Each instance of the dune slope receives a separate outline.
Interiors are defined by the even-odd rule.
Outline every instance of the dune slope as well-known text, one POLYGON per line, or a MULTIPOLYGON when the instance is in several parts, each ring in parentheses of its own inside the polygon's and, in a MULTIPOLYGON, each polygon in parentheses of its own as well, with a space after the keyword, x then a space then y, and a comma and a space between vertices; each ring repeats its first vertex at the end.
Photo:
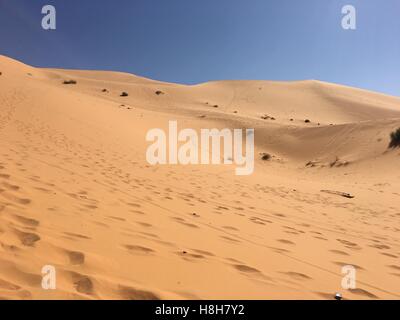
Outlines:
POLYGON ((400 271, 400 197, 399 150, 388 150, 389 133, 400 126, 400 99, 366 91, 317 81, 283 83, 264 81, 221 81, 189 86, 160 82, 122 73, 34 68, 0 55, 0 298, 13 299, 332 299, 335 292, 341 291, 346 299, 399 299, 400 271), (152 128, 167 128, 169 120, 177 120, 180 128, 256 128, 256 169, 253 175, 245 177, 235 176, 232 166, 150 166, 146 160, 146 132, 152 128), (353 265, 357 272, 357 289, 346 290, 341 287, 343 265, 353 265), (42 289, 42 268, 48 264, 57 270, 57 290, 42 289), (351 199, 320 190, 347 192, 355 196, 351 199), (263 151, 272 154, 270 161, 262 161, 260 155, 263 151), (75 80, 77 84, 62 84, 66 80, 75 80))

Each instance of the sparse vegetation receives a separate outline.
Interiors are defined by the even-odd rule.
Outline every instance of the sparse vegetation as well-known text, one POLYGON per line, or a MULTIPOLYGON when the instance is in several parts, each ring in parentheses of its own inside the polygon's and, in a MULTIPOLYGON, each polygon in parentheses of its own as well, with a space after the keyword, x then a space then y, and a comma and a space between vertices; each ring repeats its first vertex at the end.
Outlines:
POLYGON ((400 128, 398 128, 398 129, 390 134, 391 142, 390 140, 389 148, 393 148, 400 147, 400 128))
POLYGON ((261 119, 266 120, 269 120, 267 119, 272 120, 277 120, 275 118, 268 115, 265 115, 261 116, 261 119))
POLYGON ((123 97, 127 97, 129 94, 126 92, 122 92, 120 96, 123 97))
POLYGON ((102 89, 102 92, 108 92, 108 90, 106 89, 102 89))
POLYGON ((269 161, 272 157, 269 153, 261 153, 261 160, 265 161, 269 161))
POLYGON ((154 93, 157 95, 162 95, 165 93, 163 92, 159 90, 158 90, 154 93))
POLYGON ((73 84, 73 85, 77 84, 77 81, 75 80, 64 80, 63 84, 68 85, 73 84))
POLYGON ((215 108, 216 108, 220 107, 217 105, 212 106, 215 108))
POLYGON ((304 122, 306 123, 310 123, 311 121, 308 119, 307 118, 304 122))

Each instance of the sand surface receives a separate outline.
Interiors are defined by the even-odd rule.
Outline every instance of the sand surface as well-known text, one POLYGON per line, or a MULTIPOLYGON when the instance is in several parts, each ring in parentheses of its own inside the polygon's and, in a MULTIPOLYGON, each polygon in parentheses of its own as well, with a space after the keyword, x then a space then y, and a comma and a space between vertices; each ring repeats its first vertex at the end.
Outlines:
POLYGON ((160 82, 117 72, 77 71, 34 68, 0 55, 0 298, 9 299, 331 299, 338 290, 347 299, 400 299, 400 149, 388 150, 389 133, 400 126, 400 99, 353 88, 316 81, 284 82, 256 81, 222 81, 190 86, 160 82), (150 166, 146 160, 146 132, 152 128, 167 128, 169 120, 177 120, 179 128, 255 128, 256 152, 255 173, 249 176, 235 176, 233 166, 182 165, 150 166), (357 271, 357 290, 342 290, 342 265, 354 265, 357 271), (43 290, 41 269, 45 265, 55 266, 57 273, 57 290, 43 290), (353 199, 320 190, 347 192, 353 195, 353 199), (263 151, 272 155, 269 161, 260 160, 263 151), (77 80, 76 85, 64 85, 63 80, 77 80), (119 97, 124 90, 130 96, 119 97))

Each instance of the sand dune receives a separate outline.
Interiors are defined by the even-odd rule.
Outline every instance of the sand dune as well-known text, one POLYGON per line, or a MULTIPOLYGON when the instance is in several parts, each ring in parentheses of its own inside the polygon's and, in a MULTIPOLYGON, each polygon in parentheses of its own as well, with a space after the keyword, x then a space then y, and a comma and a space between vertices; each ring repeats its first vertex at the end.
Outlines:
POLYGON ((332 299, 335 292, 341 291, 346 299, 400 299, 400 236, 399 149, 388 150, 389 133, 400 126, 400 99, 366 91, 317 81, 281 82, 259 81, 221 81, 189 86, 150 80, 125 73, 34 68, 0 55, 0 299, 332 299), (185 128, 256 128, 256 168, 253 176, 236 177, 228 166, 150 166, 146 161, 146 132, 152 128, 166 128, 172 118, 185 128), (357 272, 357 289, 342 290, 342 265, 355 265, 357 272), (57 290, 43 290, 41 268, 50 264, 57 269, 57 290), (342 191, 356 196, 352 199, 320 190, 342 191), (271 153, 270 161, 261 161, 261 153, 271 153), (62 84, 66 80, 75 80, 77 84, 62 84))

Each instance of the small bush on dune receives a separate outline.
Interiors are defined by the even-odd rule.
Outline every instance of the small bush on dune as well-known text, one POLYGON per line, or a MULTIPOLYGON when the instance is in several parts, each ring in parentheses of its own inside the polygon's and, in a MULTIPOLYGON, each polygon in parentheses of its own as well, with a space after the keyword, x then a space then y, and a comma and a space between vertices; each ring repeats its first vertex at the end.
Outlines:
POLYGON ((122 92, 120 96, 123 97, 127 97, 128 95, 128 93, 126 92, 122 92))
POLYGON ((267 161, 271 159, 273 157, 268 153, 261 153, 261 158, 263 161, 267 161))
POLYGON ((73 80, 64 80, 63 84, 77 84, 77 81, 73 80))
POLYGON ((400 128, 398 128, 398 129, 390 134, 391 142, 390 140, 389 148, 393 148, 400 147, 400 128))
POLYGON ((268 115, 264 115, 260 117, 262 118, 260 119, 267 120, 277 120, 273 117, 268 115))

